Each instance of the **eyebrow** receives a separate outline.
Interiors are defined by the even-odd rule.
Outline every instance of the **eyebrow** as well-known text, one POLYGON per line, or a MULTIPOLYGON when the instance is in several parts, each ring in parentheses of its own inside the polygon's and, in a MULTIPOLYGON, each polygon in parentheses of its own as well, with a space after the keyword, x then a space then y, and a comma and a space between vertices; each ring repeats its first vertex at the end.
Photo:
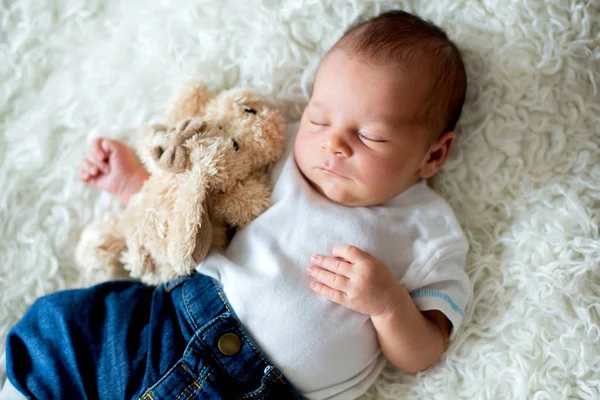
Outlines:
POLYGON ((375 115, 369 116, 369 119, 374 122, 382 124, 392 128, 396 128, 400 126, 409 125, 420 125, 419 116, 401 116, 399 112, 394 115, 382 115, 384 116, 375 115))
POLYGON ((310 105, 317 106, 319 108, 324 109, 328 109, 328 107, 323 103, 317 100, 318 101, 312 101, 311 100, 310 105))
POLYGON ((394 119, 383 116, 373 115, 369 115, 368 118, 369 121, 375 123, 388 126, 391 127, 395 126, 398 121, 394 121, 394 119))
MULTIPOLYGON (((392 129, 394 129, 403 124, 409 123, 411 124, 415 122, 413 118, 400 118, 391 116, 367 115, 369 122, 380 124, 392 129)), ((330 109, 326 104, 317 100, 315 100, 308 103, 312 106, 315 106, 320 109, 326 111, 330 109)))

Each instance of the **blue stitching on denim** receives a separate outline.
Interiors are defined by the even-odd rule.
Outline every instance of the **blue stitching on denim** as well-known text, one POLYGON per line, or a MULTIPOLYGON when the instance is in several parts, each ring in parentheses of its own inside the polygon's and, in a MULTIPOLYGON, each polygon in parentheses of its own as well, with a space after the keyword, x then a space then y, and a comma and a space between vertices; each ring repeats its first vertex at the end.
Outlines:
POLYGON ((464 313, 463 309, 458 306, 447 294, 440 291, 434 290, 429 290, 423 289, 421 290, 417 290, 410 293, 411 298, 416 299, 414 298, 427 297, 434 297, 442 299, 448 303, 449 303, 453 310, 460 314, 464 318, 464 313))

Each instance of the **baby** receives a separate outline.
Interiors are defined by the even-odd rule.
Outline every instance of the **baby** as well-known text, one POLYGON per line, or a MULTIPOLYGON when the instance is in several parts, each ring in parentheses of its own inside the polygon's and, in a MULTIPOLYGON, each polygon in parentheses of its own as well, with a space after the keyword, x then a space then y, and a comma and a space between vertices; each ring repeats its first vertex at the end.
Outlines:
MULTIPOLYGON (((112 281, 89 288, 56 293, 38 300, 9 334, 7 344, 8 391, 38 398, 174 398, 351 399, 361 395, 375 380, 387 361, 408 374, 418 373, 438 361, 461 323, 472 288, 463 270, 468 244, 449 205, 424 182, 442 167, 452 146, 466 91, 466 74, 458 49, 439 28, 403 11, 388 12, 350 29, 324 57, 315 77, 312 95, 299 123, 290 125, 287 155, 272 171, 273 193, 271 208, 235 235, 225 252, 213 251, 197 268, 197 274, 153 288, 131 281, 112 281)), ((83 181, 115 194, 126 204, 149 176, 126 145, 111 139, 97 139, 78 173, 83 181)))

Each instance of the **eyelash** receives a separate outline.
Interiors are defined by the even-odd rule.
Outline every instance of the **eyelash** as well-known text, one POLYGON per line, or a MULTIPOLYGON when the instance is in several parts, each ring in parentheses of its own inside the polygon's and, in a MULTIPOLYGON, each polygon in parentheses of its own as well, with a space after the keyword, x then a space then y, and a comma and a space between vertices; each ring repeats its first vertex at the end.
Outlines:
POLYGON ((363 135, 359 133, 358 134, 359 136, 369 141, 377 143, 383 143, 388 142, 385 140, 376 140, 363 135))
MULTIPOLYGON (((358 136, 362 138, 371 142, 378 143, 385 143, 388 141, 384 140, 376 140, 368 137, 360 133, 357 133, 358 136)), ((321 126, 329 126, 329 124, 323 124, 315 122, 311 120, 310 122, 314 125, 321 126)))

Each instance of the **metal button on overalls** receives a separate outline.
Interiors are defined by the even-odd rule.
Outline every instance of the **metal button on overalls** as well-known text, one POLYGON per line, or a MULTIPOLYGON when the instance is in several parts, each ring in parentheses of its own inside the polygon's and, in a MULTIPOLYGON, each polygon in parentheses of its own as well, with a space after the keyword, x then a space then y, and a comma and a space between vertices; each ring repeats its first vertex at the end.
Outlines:
POLYGON ((241 347, 241 342, 239 338, 236 334, 232 333, 226 333, 219 338, 218 345, 218 349, 222 354, 230 356, 238 353, 241 347))

